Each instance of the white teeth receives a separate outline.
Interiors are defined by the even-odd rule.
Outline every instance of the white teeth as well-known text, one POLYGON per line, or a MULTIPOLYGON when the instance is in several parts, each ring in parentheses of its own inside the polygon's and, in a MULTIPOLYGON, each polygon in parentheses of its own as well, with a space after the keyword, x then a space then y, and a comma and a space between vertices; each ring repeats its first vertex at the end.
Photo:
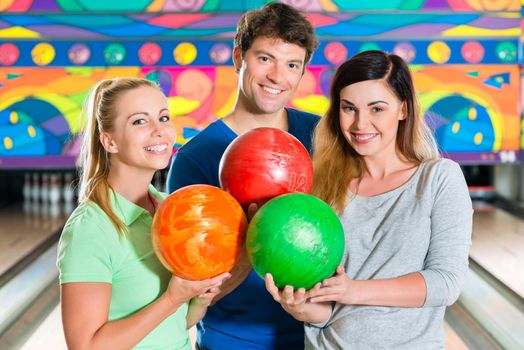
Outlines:
POLYGON ((375 137, 378 134, 372 134, 360 135, 354 134, 356 139, 361 140, 363 141, 368 140, 375 137))
POLYGON ((263 89, 265 91, 271 94, 279 94, 282 90, 275 89, 269 88, 264 86, 263 89))
POLYGON ((157 145, 144 147, 145 150, 147 151, 160 152, 165 150, 166 148, 167 150, 167 145, 163 144, 164 145, 157 145))

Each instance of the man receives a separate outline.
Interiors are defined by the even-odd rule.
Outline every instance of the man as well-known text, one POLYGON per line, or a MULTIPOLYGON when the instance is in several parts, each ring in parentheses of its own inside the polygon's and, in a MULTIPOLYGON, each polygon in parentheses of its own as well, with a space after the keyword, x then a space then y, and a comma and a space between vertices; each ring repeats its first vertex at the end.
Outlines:
MULTIPOLYGON (((294 8, 282 3, 269 3, 260 9, 247 12, 240 19, 234 41, 233 60, 238 77, 238 96, 233 110, 225 117, 212 123, 180 149, 170 167, 167 186, 169 193, 189 184, 207 184, 219 186, 218 169, 221 157, 227 146, 238 136, 258 127, 272 127, 284 130, 294 135, 310 150, 313 131, 319 118, 311 114, 284 107, 297 89, 305 68, 318 44, 311 24, 294 8)), ((215 300, 216 304, 209 309, 205 317, 198 327, 197 343, 198 349, 304 349, 303 324, 293 319, 272 298, 265 288, 264 282, 251 268, 248 259, 244 256, 240 263, 232 270, 232 277, 222 285, 222 292, 215 300)))

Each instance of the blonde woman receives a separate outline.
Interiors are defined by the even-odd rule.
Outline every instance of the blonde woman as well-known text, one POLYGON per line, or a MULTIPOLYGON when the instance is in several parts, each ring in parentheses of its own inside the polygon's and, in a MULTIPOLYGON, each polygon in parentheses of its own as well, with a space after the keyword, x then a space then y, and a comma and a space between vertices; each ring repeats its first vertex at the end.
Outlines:
POLYGON ((266 276, 266 285, 271 294, 293 317, 306 322, 305 349, 443 349, 445 345, 443 322, 445 308, 457 299, 466 276, 472 226, 472 207, 464 177, 458 165, 450 160, 440 158, 432 136, 417 108, 415 91, 408 67, 400 57, 379 51, 368 51, 356 55, 338 68, 331 86, 330 108, 316 130, 313 159, 315 174, 313 193, 331 205, 339 214, 346 236, 346 255, 334 276, 323 281, 309 291, 295 290, 288 286, 282 291, 277 290, 270 276, 266 276))
POLYGON ((129 78, 118 78, 101 81, 92 91, 86 110, 87 123, 80 160, 82 173, 78 206, 67 221, 60 239, 57 265, 60 271, 62 318, 67 345, 71 349, 127 349, 131 348, 178 349, 191 349, 187 329, 200 320, 212 298, 218 293, 221 282, 228 277, 227 273, 205 281, 188 281, 172 275, 161 264, 154 253, 150 237, 151 220, 157 206, 165 197, 150 184, 155 171, 168 166, 174 141, 174 128, 170 119, 166 98, 157 85, 145 79, 129 78))

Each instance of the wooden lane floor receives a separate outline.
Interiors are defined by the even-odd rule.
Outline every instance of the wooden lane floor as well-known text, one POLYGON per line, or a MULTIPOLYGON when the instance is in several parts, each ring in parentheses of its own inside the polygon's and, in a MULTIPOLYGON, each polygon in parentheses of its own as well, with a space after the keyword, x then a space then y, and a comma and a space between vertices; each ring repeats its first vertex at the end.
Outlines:
POLYGON ((0 256, 0 277, 16 265, 23 259, 48 240, 53 236, 58 237, 57 233, 65 223, 66 217, 62 207, 55 208, 48 206, 44 206, 39 203, 18 203, 0 210, 0 250, 2 253, 0 256))
POLYGON ((473 218, 473 226, 472 245, 469 257, 500 281, 506 286, 522 298, 524 298, 524 275, 519 267, 524 266, 524 220, 495 207, 486 207, 481 210, 475 210, 473 218))
MULTIPOLYGON (((53 349, 58 350, 65 350, 67 349, 64 337, 61 321, 60 306, 58 305, 43 322, 39 328, 35 331, 27 341, 20 349, 25 350, 53 349)), ((447 323, 445 328, 447 344, 446 345, 446 350, 468 350, 468 348, 460 338, 447 323)), ((196 330, 194 326, 190 331, 191 342, 194 350, 194 344, 196 337, 196 330)))

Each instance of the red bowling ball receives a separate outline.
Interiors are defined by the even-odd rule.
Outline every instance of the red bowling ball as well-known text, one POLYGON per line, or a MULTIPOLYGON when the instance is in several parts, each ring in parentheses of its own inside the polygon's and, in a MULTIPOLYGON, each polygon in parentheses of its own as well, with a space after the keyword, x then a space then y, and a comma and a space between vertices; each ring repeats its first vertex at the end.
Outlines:
POLYGON ((279 129, 263 127, 254 129, 240 136, 229 145, 222 156, 219 168, 219 177, 221 187, 228 192, 244 207, 252 203, 262 204, 274 197, 284 194, 296 192, 309 193, 311 189, 313 176, 313 169, 311 159, 307 150, 293 135, 279 129))

